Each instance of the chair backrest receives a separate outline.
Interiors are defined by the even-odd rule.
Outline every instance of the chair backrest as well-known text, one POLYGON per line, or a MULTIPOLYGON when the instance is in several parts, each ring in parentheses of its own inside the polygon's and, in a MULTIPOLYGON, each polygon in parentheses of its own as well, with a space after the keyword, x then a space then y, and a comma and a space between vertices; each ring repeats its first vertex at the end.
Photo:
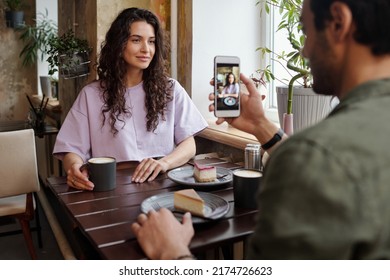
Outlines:
POLYGON ((39 191, 39 185, 37 165, 35 139, 33 128, 23 130, 6 132, 0 132, 0 197, 5 197, 18 195, 33 192, 39 191))

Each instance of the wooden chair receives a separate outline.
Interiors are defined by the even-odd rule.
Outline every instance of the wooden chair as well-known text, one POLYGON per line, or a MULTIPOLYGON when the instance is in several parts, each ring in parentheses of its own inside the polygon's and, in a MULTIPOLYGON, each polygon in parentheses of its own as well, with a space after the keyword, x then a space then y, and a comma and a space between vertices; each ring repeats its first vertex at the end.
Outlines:
POLYGON ((35 206, 33 193, 39 191, 40 188, 38 176, 36 154, 34 130, 30 129, 7 132, 0 132, 0 217, 11 217, 19 220, 26 243, 27 247, 32 259, 38 259, 34 247, 29 223, 34 217, 34 212, 35 206))

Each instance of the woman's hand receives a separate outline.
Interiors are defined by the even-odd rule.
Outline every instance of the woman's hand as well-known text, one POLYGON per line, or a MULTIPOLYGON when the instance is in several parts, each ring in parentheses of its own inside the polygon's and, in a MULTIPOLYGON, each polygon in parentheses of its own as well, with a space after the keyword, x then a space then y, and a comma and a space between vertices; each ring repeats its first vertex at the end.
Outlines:
POLYGON ((88 173, 86 169, 84 169, 80 171, 82 164, 78 163, 74 163, 71 167, 67 172, 67 184, 77 189, 86 190, 93 190, 94 186, 94 185, 88 178, 88 173))
POLYGON ((174 150, 169 154, 157 160, 150 158, 142 160, 140 164, 137 167, 132 176, 132 181, 134 182, 141 183, 146 181, 152 181, 157 177, 160 172, 166 172, 170 169, 175 168, 182 165, 186 163, 195 155, 196 149, 195 141, 193 136, 190 136, 178 144, 174 150))
POLYGON ((67 184, 77 189, 86 190, 93 190, 94 186, 94 185, 88 178, 88 173, 86 169, 80 170, 80 169, 83 164, 83 160, 77 154, 71 153, 67 153, 64 157, 63 161, 64 169, 66 170, 67 176, 67 184))
POLYGON ((161 172, 165 172, 167 171, 169 167, 168 163, 163 160, 164 159, 156 160, 152 158, 146 158, 148 159, 143 159, 141 162, 136 168, 132 176, 132 181, 137 183, 141 183, 147 181, 145 180, 151 181, 155 179, 158 175, 161 172))
POLYGON ((162 207, 158 212, 151 210, 148 215, 142 214, 139 215, 136 222, 132 224, 131 228, 144 252, 151 259, 174 259, 180 257, 178 256, 191 255, 188 246, 194 234, 191 217, 191 213, 186 213, 183 217, 182 223, 180 223, 168 209, 162 207))

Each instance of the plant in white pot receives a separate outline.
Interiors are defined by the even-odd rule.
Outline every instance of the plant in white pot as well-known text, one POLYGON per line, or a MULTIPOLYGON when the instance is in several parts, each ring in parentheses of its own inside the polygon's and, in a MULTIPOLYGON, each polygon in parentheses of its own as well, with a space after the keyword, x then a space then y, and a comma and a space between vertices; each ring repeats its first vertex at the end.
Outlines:
POLYGON ((310 72, 310 68, 307 62, 301 54, 305 38, 301 31, 300 18, 302 4, 303 0, 260 0, 256 4, 262 4, 266 12, 270 13, 271 9, 276 8, 279 12, 281 16, 281 20, 278 25, 277 32, 286 31, 288 41, 292 47, 292 51, 283 51, 280 53, 276 53, 271 49, 264 47, 259 48, 263 55, 268 54, 272 55, 274 62, 281 64, 287 71, 291 77, 286 83, 283 79, 278 79, 269 66, 262 70, 267 80, 276 79, 286 85, 277 88, 278 107, 280 123, 287 134, 291 135, 294 131, 298 131, 315 123, 324 118, 331 111, 331 103, 332 97, 328 96, 315 94, 311 88, 312 77, 310 72))

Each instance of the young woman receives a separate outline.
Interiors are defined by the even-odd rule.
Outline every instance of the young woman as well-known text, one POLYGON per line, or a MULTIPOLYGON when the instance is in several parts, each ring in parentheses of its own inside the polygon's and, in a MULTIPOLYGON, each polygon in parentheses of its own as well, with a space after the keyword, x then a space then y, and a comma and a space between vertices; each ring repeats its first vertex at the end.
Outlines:
POLYGON ((233 73, 231 71, 226 77, 225 87, 223 89, 220 97, 226 97, 231 96, 237 98, 239 93, 239 86, 233 73))
POLYGON ((140 161, 132 177, 134 182, 152 181, 158 174, 186 163, 196 153, 194 135, 207 127, 207 123, 194 105, 183 87, 175 80, 168 77, 166 73, 165 62, 168 49, 165 45, 163 31, 156 16, 146 9, 130 8, 122 11, 113 22, 102 45, 97 70, 99 79, 83 88, 68 114, 57 137, 53 155, 62 160, 67 174, 67 183, 75 188, 89 190, 93 190, 93 183, 89 181, 87 171, 80 172, 81 165, 90 157, 107 156, 115 157, 117 162, 140 161))

